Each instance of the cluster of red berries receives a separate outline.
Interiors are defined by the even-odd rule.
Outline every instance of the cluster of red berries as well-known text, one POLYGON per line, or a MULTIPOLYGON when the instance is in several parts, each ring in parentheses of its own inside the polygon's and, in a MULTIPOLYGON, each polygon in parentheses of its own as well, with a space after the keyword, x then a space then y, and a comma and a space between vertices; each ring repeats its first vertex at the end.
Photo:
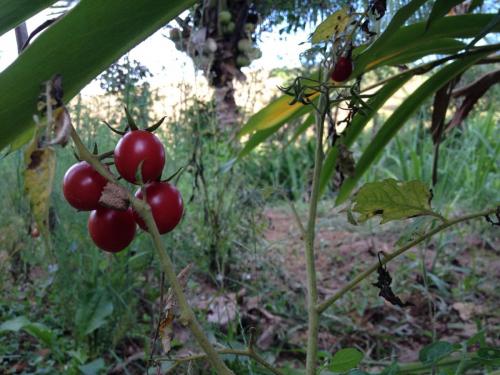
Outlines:
MULTIPOLYGON (((118 143, 114 151, 114 163, 119 174, 126 180, 134 184, 138 184, 137 177, 145 184, 146 202, 150 205, 153 217, 160 233, 164 234, 174 229, 181 219, 183 212, 183 202, 180 192, 170 183, 160 181, 161 175, 165 162, 165 151, 162 143, 154 134, 145 130, 134 130, 125 134, 118 143), (140 166, 140 176, 138 170, 140 166)), ((95 244, 103 250, 114 253, 122 250, 128 246, 135 237, 137 223, 143 230, 147 230, 146 225, 138 213, 131 208, 120 210, 103 206, 100 201, 104 188, 108 182, 88 162, 82 161, 69 168, 64 177, 63 184, 63 194, 70 205, 81 211, 91 211, 88 221, 88 231, 95 244)), ((142 189, 138 189, 134 196, 139 199, 144 199, 142 189)))

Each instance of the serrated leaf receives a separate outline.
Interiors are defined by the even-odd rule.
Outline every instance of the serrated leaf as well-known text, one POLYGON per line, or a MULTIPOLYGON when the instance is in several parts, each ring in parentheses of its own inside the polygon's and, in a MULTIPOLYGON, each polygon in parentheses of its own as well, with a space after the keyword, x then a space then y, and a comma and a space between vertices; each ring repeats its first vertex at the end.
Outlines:
POLYGON ((354 348, 346 348, 340 350, 335 353, 332 359, 332 362, 330 366, 330 370, 336 372, 345 372, 350 370, 356 367, 360 363, 363 358, 363 353, 358 350, 354 348))
POLYGON ((332 35, 343 32, 349 23, 350 18, 347 8, 343 8, 329 16, 317 27, 312 35, 311 41, 313 45, 330 39, 332 35))
POLYGON ((56 155, 54 149, 50 147, 38 148, 36 140, 34 138, 32 142, 26 149, 24 156, 25 160, 24 181, 24 187, 27 198, 30 204, 32 214, 37 225, 41 233, 47 241, 49 237, 49 219, 50 197, 53 187, 53 182, 55 174, 56 162, 56 155))
POLYGON ((441 341, 437 341, 426 346, 420 351, 419 356, 420 361, 426 364, 434 363, 447 356, 457 350, 456 346, 453 345, 447 342, 441 341))
POLYGON ((406 182, 402 182, 392 179, 388 179, 383 181, 368 183, 363 186, 353 198, 354 205, 353 211, 360 214, 358 221, 363 222, 377 215, 382 217, 381 225, 382 224, 392 220, 399 220, 433 213, 430 206, 431 193, 424 183, 417 180, 406 182))

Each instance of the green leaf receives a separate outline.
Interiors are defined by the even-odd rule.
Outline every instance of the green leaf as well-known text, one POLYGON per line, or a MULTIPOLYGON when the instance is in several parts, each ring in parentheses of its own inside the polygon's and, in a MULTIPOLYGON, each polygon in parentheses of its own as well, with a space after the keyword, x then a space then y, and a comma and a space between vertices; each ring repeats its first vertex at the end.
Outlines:
POLYGON ((82 335, 87 335, 106 324, 106 318, 112 314, 113 310, 113 304, 110 299, 108 294, 103 289, 98 289, 93 294, 82 301, 76 313, 76 324, 82 335))
POLYGON ((0 35, 19 25, 21 23, 45 8, 56 2, 56 0, 0 0, 0 35))
POLYGON ((330 370, 336 372, 345 372, 350 370, 356 367, 360 363, 363 358, 363 353, 358 350, 354 348, 346 348, 340 350, 335 353, 332 359, 332 362, 330 366, 330 370))
POLYGON ((435 4, 434 4, 426 25, 427 30, 437 19, 441 18, 447 14, 453 7, 463 2, 463 0, 436 0, 435 4))
POLYGON ((430 206, 431 193, 427 187, 422 182, 418 181, 401 182, 393 179, 387 179, 387 180, 369 183, 362 186, 353 199, 354 206, 352 211, 360 214, 358 221, 363 222, 377 215, 382 217, 381 224, 393 220, 399 220, 433 213, 430 206))
POLYGON ((105 369, 105 363, 103 359, 102 358, 98 358, 98 359, 84 365, 82 365, 78 367, 82 374, 85 375, 97 375, 102 372, 101 371, 105 369))
POLYGON ((49 348, 53 347, 56 339, 56 333, 46 326, 40 323, 28 323, 23 329, 28 333, 33 336, 39 340, 49 348))
POLYGON ((20 316, 13 319, 3 322, 0 326, 0 333, 5 332, 17 332, 21 329, 22 329, 28 324, 30 324, 30 322, 27 318, 23 316, 20 316))
POLYGON ((454 352, 458 349, 453 345, 447 342, 441 341, 437 341, 426 346, 420 351, 419 356, 420 361, 426 364, 436 363, 436 362, 454 352))
POLYGON ((468 13, 472 13, 476 8, 480 8, 483 5, 484 1, 485 0, 472 0, 468 9, 468 13))
POLYGON ((40 84, 59 72, 62 76, 66 102, 70 99, 110 64, 194 3, 194 0, 175 0, 167 1, 145 0, 141 1, 131 0, 84 0, 77 5, 56 23, 42 33, 17 59, 13 64, 0 74, 0 151, 33 125, 32 117, 36 110, 36 103, 40 90, 40 84))
POLYGON ((349 23, 350 17, 348 13, 348 8, 343 8, 329 16, 321 23, 317 27, 312 35, 311 41, 313 45, 314 44, 329 40, 334 34, 343 32, 349 23))
POLYGON ((366 148, 356 164, 354 176, 350 177, 344 181, 337 198, 336 203, 339 204, 346 200, 356 184, 386 146, 393 138, 410 117, 431 94, 438 90, 449 81, 468 68, 476 62, 487 55, 489 53, 482 53, 465 57, 454 62, 446 66, 431 77, 409 96, 405 100, 392 114, 386 121, 367 148, 366 148))
POLYGON ((500 347, 487 347, 483 348, 480 348, 477 353, 478 359, 481 363, 486 364, 484 365, 495 366, 500 365, 500 347))
MULTIPOLYGON (((382 46, 375 48, 367 48, 354 59, 355 69, 354 67, 353 76, 357 76, 376 67, 384 65, 389 61, 394 59, 401 55, 417 51, 424 45, 433 40, 442 40, 448 38, 473 38, 485 28, 483 27, 494 19, 495 15, 489 14, 469 14, 450 17, 445 17, 438 20, 426 31, 425 28, 425 22, 416 23, 402 28, 393 33, 391 37, 386 40, 382 46)), ((496 24, 490 32, 500 32, 500 26, 496 24)))
MULTIPOLYGON (((342 140, 347 147, 350 147, 361 133, 364 128, 386 101, 392 97, 396 91, 400 89, 413 75, 408 74, 388 82, 372 97, 367 102, 371 109, 360 111, 355 115, 350 125, 346 130, 345 135, 342 140)), ((325 159, 321 173, 320 182, 320 190, 321 194, 324 192, 326 187, 331 179, 334 172, 338 153, 338 149, 336 145, 335 147, 329 149, 325 159)))
POLYGON ((500 10, 499 10, 494 18, 484 26, 481 30, 468 45, 467 48, 468 49, 475 45, 477 42, 489 33, 497 29, 500 24, 500 10))

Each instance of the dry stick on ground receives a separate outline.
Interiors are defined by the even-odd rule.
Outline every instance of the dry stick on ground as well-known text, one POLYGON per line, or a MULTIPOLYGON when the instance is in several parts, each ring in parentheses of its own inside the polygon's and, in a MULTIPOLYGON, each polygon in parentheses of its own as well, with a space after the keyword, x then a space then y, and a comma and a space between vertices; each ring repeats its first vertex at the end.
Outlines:
MULTIPOLYGON (((380 264, 384 265, 393 259, 422 242, 430 238, 436 234, 450 227, 459 223, 477 218, 484 217, 496 213, 498 208, 494 208, 458 217, 447 221, 425 234, 384 257, 380 264)), ((376 262, 366 270, 358 275, 358 276, 336 293, 317 306, 317 310, 319 314, 323 313, 326 309, 348 292, 355 288, 358 284, 369 276, 379 268, 379 262, 376 262)))
MULTIPOLYGON (((163 270, 169 282, 177 300, 180 310, 180 322, 184 325, 188 326, 197 342, 206 354, 206 358, 219 375, 235 375, 225 364, 204 333, 201 327, 197 321, 194 313, 189 304, 176 275, 174 266, 165 248, 148 204, 141 200, 136 198, 127 190, 128 194, 128 198, 134 208, 144 220, 154 243, 154 248, 159 259, 163 270)), ((84 145, 80 138, 73 127, 71 127, 71 136, 77 149, 79 157, 93 166, 95 170, 111 182, 117 184, 116 178, 98 161, 98 157, 90 153, 84 145)))

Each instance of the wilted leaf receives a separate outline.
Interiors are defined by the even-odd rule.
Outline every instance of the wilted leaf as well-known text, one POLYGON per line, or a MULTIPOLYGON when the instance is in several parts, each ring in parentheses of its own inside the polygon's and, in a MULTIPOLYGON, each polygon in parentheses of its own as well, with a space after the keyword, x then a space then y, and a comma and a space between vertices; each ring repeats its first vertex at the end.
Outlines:
POLYGON ((345 372, 350 370, 356 367, 362 360, 364 355, 358 350, 354 348, 345 348, 347 349, 342 349, 335 353, 332 359, 332 363, 329 369, 335 372, 345 372))
POLYGON ((420 361, 427 364, 436 362, 454 352, 457 348, 456 346, 444 341, 439 341, 433 343, 426 346, 420 351, 419 356, 420 361))
POLYGON ((387 180, 365 184, 358 192, 353 199, 354 204, 353 211, 360 213, 359 222, 363 222, 376 215, 381 215, 382 219, 381 223, 429 214, 433 214, 430 206, 431 194, 429 190, 422 182, 418 181, 401 182, 393 179, 387 179, 387 180))
POLYGON ((347 8, 342 8, 342 9, 334 13, 328 17, 317 27, 312 36, 312 43, 315 44, 324 41, 328 40, 331 36, 337 33, 343 32, 347 26, 349 22, 350 18, 348 14, 347 8))
POLYGON ((38 227, 44 238, 48 239, 49 235, 49 217, 50 197, 52 190, 56 164, 56 157, 54 149, 50 147, 38 148, 35 138, 25 151, 25 160, 24 185, 27 197, 30 203, 32 213, 38 227))
MULTIPOLYGON (((159 324, 158 328, 164 354, 168 354, 171 349, 171 344, 173 337, 173 324, 175 316, 176 305, 177 305, 174 293, 172 289, 170 288, 167 293, 166 299, 164 307, 164 314, 162 319, 159 324)), ((182 288, 184 288, 187 282, 189 274, 192 264, 188 264, 185 268, 181 270, 177 276, 178 281, 182 288)))

